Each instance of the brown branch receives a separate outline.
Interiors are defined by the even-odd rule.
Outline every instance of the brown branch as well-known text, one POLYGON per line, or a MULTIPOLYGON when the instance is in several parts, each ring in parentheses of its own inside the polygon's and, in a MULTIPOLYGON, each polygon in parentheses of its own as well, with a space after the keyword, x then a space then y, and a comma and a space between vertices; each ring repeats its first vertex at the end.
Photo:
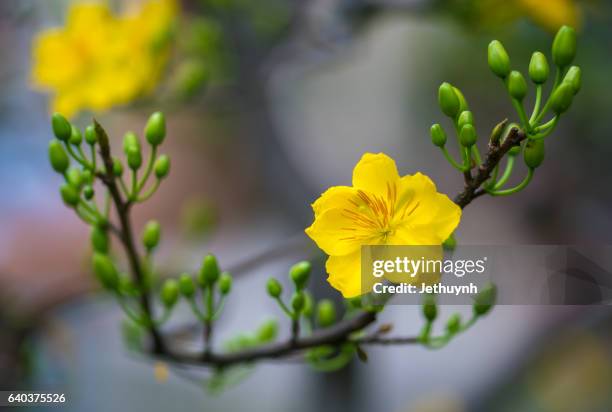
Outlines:
MULTIPOLYGON (((377 312, 363 312, 354 317, 343 321, 329 328, 318 330, 309 336, 301 337, 297 336, 295 327, 296 323, 292 323, 293 332, 290 338, 284 341, 260 346, 233 353, 214 353, 210 346, 210 342, 207 342, 204 354, 195 354, 187 353, 176 350, 165 350, 156 354, 170 361, 181 363, 195 364, 204 366, 225 367, 230 365, 251 362, 262 359, 280 358, 296 354, 304 350, 324 345, 337 345, 347 342, 366 345, 378 345, 411 344, 418 343, 418 337, 382 337, 377 333, 363 338, 351 339, 352 334, 365 328, 377 320, 377 312)), ((501 144, 493 139, 489 144, 488 150, 484 161, 479 167, 475 175, 469 171, 465 173, 465 189, 456 196, 454 201, 463 209, 476 198, 486 193, 481 187, 490 177, 494 169, 509 150, 526 138, 525 134, 517 128, 512 128, 501 144)), ((176 340, 178 334, 169 334, 170 341, 176 340)))
MULTIPOLYGON (((117 185, 116 178, 113 172, 113 161, 110 150, 110 146, 108 137, 105 131, 98 122, 94 118, 94 124, 99 144, 99 153, 104 163, 105 173, 99 172, 98 176, 107 188, 110 194, 116 209, 119 220, 120 228, 114 227, 113 231, 117 234, 123 245, 128 259, 133 277, 136 284, 142 292, 140 295, 140 304, 148 320, 152 320, 152 307, 149 294, 146 291, 146 286, 145 275, 142 267, 141 260, 135 245, 130 218, 130 211, 132 203, 128 200, 124 200, 117 185)), ((160 333, 152 322, 147 322, 149 331, 153 342, 153 353, 157 354, 161 354, 165 352, 164 344, 160 333)))

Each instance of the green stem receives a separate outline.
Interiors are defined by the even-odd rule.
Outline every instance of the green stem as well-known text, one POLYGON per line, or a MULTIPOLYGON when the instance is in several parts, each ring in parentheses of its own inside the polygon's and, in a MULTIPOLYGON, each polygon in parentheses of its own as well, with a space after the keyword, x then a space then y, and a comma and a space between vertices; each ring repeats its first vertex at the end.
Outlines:
POLYGON ((522 125, 524 130, 526 131, 530 131, 531 127, 526 114, 523 104, 516 99, 512 99, 512 103, 519 116, 522 125))
POLYGON ((480 165, 482 162, 479 150, 477 146, 475 145, 474 144, 471 148, 472 154, 474 157, 478 166, 480 166, 480 165))
POLYGON ((504 190, 494 191, 489 192, 490 195, 495 196, 504 196, 513 194, 518 192, 522 190, 529 184, 533 177, 534 169, 530 168, 529 167, 527 176, 524 179, 520 184, 512 188, 504 190))
POLYGON ((137 198, 138 195, 143 188, 151 173, 153 168, 157 151, 157 146, 153 146, 149 154, 149 158, 145 172, 141 180, 137 185, 137 190, 133 197, 137 198))
POLYGON ((199 309, 196 302, 194 297, 193 296, 189 298, 188 297, 188 301, 191 309, 194 314, 198 319, 201 323, 205 321, 205 316, 199 309))
POLYGON ((450 154, 445 146, 444 146, 440 148, 443 154, 449 163, 455 168, 460 171, 463 171, 463 166, 454 160, 450 154))
POLYGON ((91 165, 86 160, 82 158, 76 153, 74 151, 69 142, 64 142, 66 148, 70 156, 74 158, 81 165, 86 168, 91 169, 91 165))
POLYGON ((276 297, 273 299, 275 299, 283 311, 288 316, 292 319, 294 318, 294 314, 293 313, 285 304, 280 297, 276 297))
POLYGON ((493 185, 492 190, 493 191, 501 187, 507 182, 510 177, 512 173, 515 161, 515 157, 513 156, 509 156, 507 160, 505 169, 500 180, 493 185))
POLYGON ((532 114, 529 121, 530 126, 534 127, 534 121, 536 117, 539 113, 540 108, 542 99, 542 86, 543 85, 539 84, 536 87, 536 97, 534 106, 532 114))
POLYGON ((225 305, 226 297, 226 295, 222 295, 215 310, 214 311, 212 318, 212 320, 217 320, 222 312, 225 305))
POLYGON ((496 182, 498 176, 499 170, 499 162, 495 167, 493 171, 493 173, 486 185, 486 189, 492 189, 496 182))
POLYGON ((536 117, 532 123, 533 125, 537 125, 541 120, 543 116, 547 113, 549 109, 551 104, 551 100, 550 98, 561 82, 563 72, 559 69, 558 68, 556 75, 555 81, 551 92, 546 103, 543 108, 540 112, 536 117))
POLYGON ((95 149, 95 145, 90 145, 91 151, 91 159, 93 172, 95 173, 96 169, 96 163, 97 165, 95 149))
POLYGON ((130 200, 135 200, 137 197, 138 193, 138 181, 137 170, 132 169, 131 172, 132 179, 131 190, 129 197, 130 200))
POLYGON ((470 170, 471 168, 471 159, 470 152, 469 148, 463 146, 462 151, 462 155, 463 163, 461 171, 466 172, 470 170))
POLYGON ((534 129, 535 134, 529 137, 530 139, 535 140, 542 139, 550 135, 555 129, 558 123, 559 116, 556 116, 548 122, 534 129))
POLYGON ((156 192, 160 185, 160 179, 156 179, 155 183, 151 187, 144 195, 136 199, 137 202, 142 202, 147 200, 156 192))

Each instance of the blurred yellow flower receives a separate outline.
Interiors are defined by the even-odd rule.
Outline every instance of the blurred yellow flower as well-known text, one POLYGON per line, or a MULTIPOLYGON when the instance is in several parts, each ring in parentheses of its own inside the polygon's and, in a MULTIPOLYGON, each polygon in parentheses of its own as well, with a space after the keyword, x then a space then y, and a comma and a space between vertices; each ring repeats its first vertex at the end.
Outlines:
POLYGON ((551 31, 556 31, 563 25, 569 25, 576 28, 580 22, 580 13, 575 0, 517 0, 518 4, 531 19, 538 24, 551 31))
POLYGON ((38 34, 34 40, 32 52, 33 56, 32 81, 35 88, 47 91, 53 95, 50 109, 71 117, 82 110, 103 111, 115 105, 124 104, 153 91, 158 82, 169 55, 170 40, 178 10, 177 0, 147 0, 136 10, 126 10, 122 15, 114 15, 105 2, 74 3, 69 9, 65 27, 45 30, 38 34))
POLYGON ((376 154, 366 153, 354 168, 351 186, 335 186, 323 193, 313 204, 315 219, 306 232, 329 257, 326 264, 329 283, 347 298, 363 294, 361 283, 361 245, 439 245, 450 236, 460 221, 461 209, 445 195, 438 193, 434 184, 428 177, 420 173, 400 177, 393 159, 382 153, 376 154))

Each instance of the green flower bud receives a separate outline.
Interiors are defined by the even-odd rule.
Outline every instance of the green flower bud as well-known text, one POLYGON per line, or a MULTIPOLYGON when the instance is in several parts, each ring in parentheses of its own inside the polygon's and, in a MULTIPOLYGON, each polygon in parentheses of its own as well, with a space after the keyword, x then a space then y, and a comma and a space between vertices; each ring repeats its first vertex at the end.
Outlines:
POLYGON ((135 148, 139 151, 141 150, 141 146, 138 138, 135 133, 131 132, 127 132, 124 136, 123 141, 123 149, 125 154, 127 155, 130 148, 135 148))
POLYGON ((577 66, 573 66, 569 68, 569 69, 564 78, 563 83, 571 84, 573 91, 574 95, 577 94, 581 87, 581 69, 577 66))
POLYGON ((573 100, 574 94, 574 86, 569 83, 563 82, 553 93, 550 99, 551 107, 552 111, 556 114, 559 115, 567 111, 571 105, 573 100))
POLYGON ((507 88, 509 93, 511 97, 519 101, 523 100, 527 93, 527 85, 525 80, 523 76, 520 72, 516 71, 512 71, 509 75, 507 79, 507 88))
POLYGON ((166 177, 168 175, 170 167, 170 158, 166 155, 165 154, 158 157, 155 162, 154 167, 155 174, 158 179, 162 179, 166 177))
POLYGON ((218 279, 220 274, 220 270, 215 255, 209 254, 204 257, 202 265, 199 274, 199 281, 202 286, 210 285, 215 283, 218 279))
POLYGON ((276 298, 280 296, 283 290, 282 286, 277 279, 273 278, 270 278, 267 282, 267 292, 271 297, 276 298))
POLYGON ((195 295, 195 284, 193 280, 192 276, 187 273, 183 273, 179 278, 179 289, 181 294, 189 299, 195 295))
POLYGON ((228 272, 224 272, 220 274, 218 286, 219 286, 219 291, 222 295, 226 295, 231 291, 232 283, 232 277, 230 273, 228 272))
POLYGON ((95 193, 93 187, 89 184, 85 186, 83 190, 83 194, 86 200, 90 200, 94 197, 95 193))
POLYGON ((317 303, 317 313, 316 317, 317 323, 320 327, 324 328, 333 325, 336 321, 337 314, 336 313, 336 309, 334 304, 332 300, 327 299, 323 299, 317 303))
POLYGON ((65 150, 62 145, 58 140, 54 139, 55 140, 50 141, 48 148, 48 154, 51 165, 54 170, 59 173, 64 173, 67 169, 70 163, 69 158, 65 150))
POLYGON ((459 139, 462 146, 466 147, 470 147, 474 145, 477 139, 477 135, 474 126, 470 124, 466 124, 461 128, 460 133, 459 139))
POLYGON ((436 319, 437 315, 437 306, 433 295, 426 295, 424 298, 423 306, 422 308, 424 317, 430 322, 432 322, 436 319))
POLYGON ((85 169, 81 171, 82 178, 84 183, 91 184, 89 185, 93 184, 93 177, 94 177, 92 173, 89 169, 85 169))
POLYGON ((120 276, 119 279, 118 290, 122 295, 126 296, 130 296, 134 297, 139 295, 139 289, 133 280, 126 276, 120 276))
POLYGON ((85 141, 90 145, 94 145, 97 141, 98 138, 95 129, 94 125, 88 125, 85 130, 85 141))
POLYGON ((481 290, 474 298, 473 311, 476 316, 480 316, 484 315, 489 312, 492 307, 495 303, 497 295, 497 289, 495 285, 491 283, 487 283, 481 290))
POLYGON ((291 302, 291 307, 293 308, 294 312, 299 313, 303 308, 305 303, 305 299, 303 293, 301 292, 296 292, 292 295, 291 302))
POLYGON ((561 68, 570 65, 575 56, 577 47, 577 40, 575 31, 572 27, 566 26, 562 26, 557 33, 553 42, 552 49, 552 54, 554 63, 561 68))
POLYGON ((308 281, 311 270, 311 266, 310 262, 306 261, 302 261, 297 263, 290 268, 289 274, 291 279, 294 283, 297 290, 302 290, 308 281))
POLYGON ((494 127, 491 133, 490 139, 490 143, 494 145, 497 145, 501 139, 504 131, 506 128, 508 122, 507 119, 505 119, 494 127))
POLYGON ((139 148, 133 147, 135 146, 130 146, 127 150, 126 154, 127 156, 127 162, 129 167, 133 170, 135 170, 139 169, 142 164, 142 156, 140 151, 139 148))
POLYGON ((123 173, 123 165, 120 159, 116 157, 114 157, 113 160, 113 174, 118 177, 121 177, 123 173))
POLYGON ((154 112, 149 118, 145 128, 145 136, 147 140, 152 146, 156 146, 162 143, 165 137, 166 133, 165 116, 160 112, 154 112))
POLYGON ((457 333, 460 329, 461 325, 461 318, 460 314, 456 313, 452 315, 451 315, 447 321, 446 325, 446 329, 449 334, 453 335, 457 333))
POLYGON ((508 151, 508 155, 513 157, 518 155, 521 151, 521 146, 519 145, 515 145, 508 151))
POLYGON ((503 79, 507 77, 510 72, 510 60, 508 55, 502 43, 497 40, 493 40, 488 47, 488 65, 495 75, 503 79))
POLYGON ((83 139, 82 135, 80 131, 77 127, 73 126, 71 126, 71 135, 68 142, 76 146, 77 146, 81 144, 83 139))
POLYGON ((71 185, 67 183, 60 186, 60 193, 63 200, 68 206, 74 207, 78 204, 80 199, 80 195, 78 189, 71 185))
POLYGON ((550 69, 545 55, 538 51, 539 52, 534 52, 531 58, 528 71, 530 78, 533 82, 537 84, 541 84, 545 83, 548 78, 550 69))
POLYGON ((463 126, 467 124, 474 125, 474 120, 472 112, 467 110, 460 113, 457 123, 459 129, 460 131, 463 127, 463 126))
POLYGON ((84 182, 82 177, 81 170, 75 167, 71 167, 73 168, 69 168, 66 174, 66 178, 69 184, 70 184, 76 188, 79 189, 81 188, 84 182))
POLYGON ((109 240, 107 232, 101 228, 97 226, 93 226, 90 238, 92 246, 94 251, 104 254, 107 254, 109 250, 109 240))
POLYGON ((438 99, 439 105, 443 113, 448 116, 454 119, 459 112, 460 108, 460 100, 454 90, 452 85, 445 82, 440 86, 439 90, 438 99))
POLYGON ((273 341, 277 337, 278 331, 278 324, 276 320, 271 319, 266 321, 259 326, 255 332, 255 336, 256 340, 260 343, 264 343, 273 341))
POLYGON ((445 250, 452 251, 456 249, 457 243, 454 234, 451 234, 443 243, 442 245, 444 249, 445 250))
POLYGON ((440 124, 435 124, 431 126, 430 133, 432 142, 435 146, 440 147, 444 147, 445 144, 447 140, 447 138, 446 134, 444 130, 440 124))
POLYGON ((71 136, 72 132, 72 126, 65 117, 58 113, 54 113, 51 118, 52 128, 54 134, 59 140, 64 141, 68 141, 71 136))
POLYGON ((459 109, 458 113, 468 110, 468 105, 466 100, 462 92, 457 88, 453 86, 453 90, 457 96, 460 102, 459 109))
POLYGON ((144 246, 149 252, 155 248, 159 243, 161 235, 161 227, 159 223, 155 220, 151 220, 146 224, 142 233, 142 242, 144 246))
POLYGON ((529 168, 534 169, 541 165, 545 157, 544 142, 541 138, 537 140, 528 140, 525 144, 524 155, 524 159, 525 163, 529 168))
POLYGON ((166 308, 171 308, 177 303, 179 296, 179 289, 178 282, 173 279, 169 279, 164 282, 161 291, 161 300, 163 304, 166 308))
POLYGON ((119 276, 116 268, 111 259, 105 254, 94 252, 92 259, 93 269, 94 273, 103 286, 108 289, 115 290, 117 289, 119 282, 119 276))
POLYGON ((313 314, 314 306, 314 302, 312 297, 311 294, 306 291, 304 291, 304 300, 305 298, 304 306, 302 312, 303 315, 307 317, 311 317, 313 314))

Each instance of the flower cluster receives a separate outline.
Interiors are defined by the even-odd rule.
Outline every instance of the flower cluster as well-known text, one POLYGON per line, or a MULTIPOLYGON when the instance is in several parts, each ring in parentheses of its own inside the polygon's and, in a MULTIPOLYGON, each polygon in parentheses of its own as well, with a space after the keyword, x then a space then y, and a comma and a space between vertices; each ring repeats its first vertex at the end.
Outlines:
POLYGON ((138 10, 129 10, 120 15, 113 14, 105 2, 76 3, 69 8, 65 27, 48 29, 38 34, 34 41, 33 52, 32 82, 37 89, 49 92, 53 95, 51 105, 52 111, 62 112, 66 117, 72 117, 82 110, 103 111, 113 106, 127 103, 154 90, 169 56, 171 36, 173 32, 178 10, 177 0, 146 0, 138 10))

